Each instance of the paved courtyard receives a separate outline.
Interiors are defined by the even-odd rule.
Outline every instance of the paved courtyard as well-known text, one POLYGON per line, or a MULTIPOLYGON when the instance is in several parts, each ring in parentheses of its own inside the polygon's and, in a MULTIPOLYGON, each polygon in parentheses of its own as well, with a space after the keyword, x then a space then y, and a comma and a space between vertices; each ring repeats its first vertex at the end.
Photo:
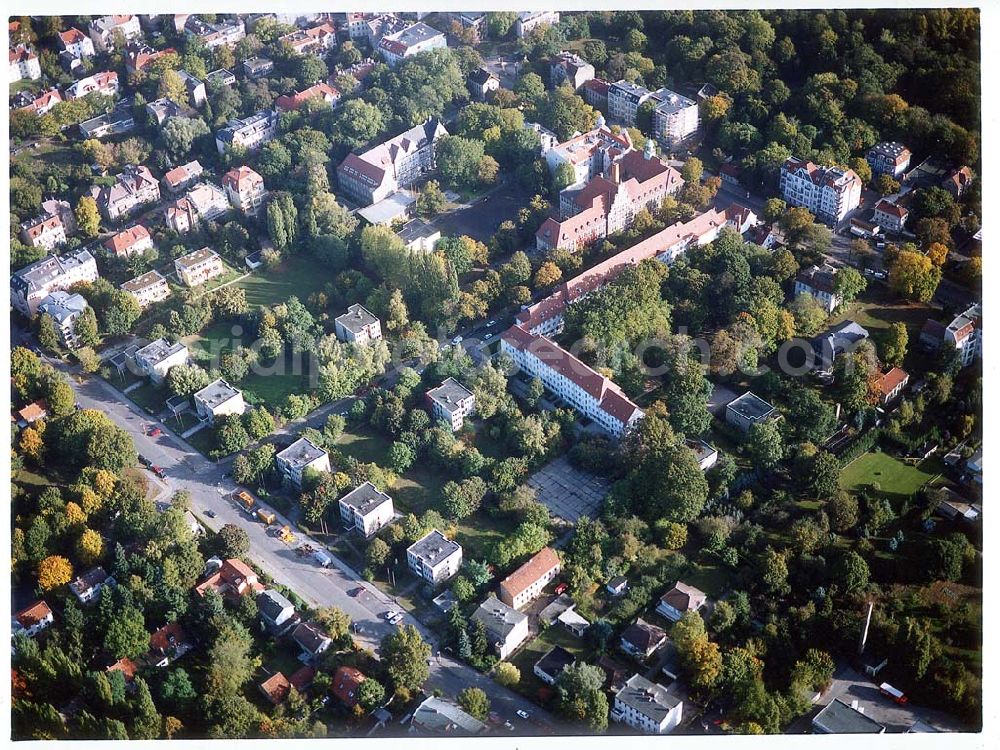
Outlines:
POLYGON ((539 501, 546 505, 554 517, 573 524, 582 516, 597 518, 601 504, 610 487, 610 483, 602 478, 579 470, 572 466, 566 457, 562 456, 544 467, 529 478, 528 484, 537 491, 539 501))
POLYGON ((466 235, 487 243, 502 222, 516 215, 519 208, 525 202, 521 190, 511 182, 500 187, 489 195, 466 207, 435 217, 433 224, 446 236, 457 236, 466 235))

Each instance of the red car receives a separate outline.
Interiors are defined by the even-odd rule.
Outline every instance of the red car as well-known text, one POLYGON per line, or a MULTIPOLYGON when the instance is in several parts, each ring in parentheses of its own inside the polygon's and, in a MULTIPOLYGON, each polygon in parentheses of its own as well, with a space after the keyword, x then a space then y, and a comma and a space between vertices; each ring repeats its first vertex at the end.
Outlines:
POLYGON ((162 434, 162 430, 158 427, 154 427, 148 432, 148 436, 153 438, 158 437, 162 434))
POLYGON ((154 465, 149 468, 156 476, 162 479, 166 477, 163 468, 156 465, 154 465))
POLYGON ((563 582, 556 586, 554 591, 556 595, 561 595, 566 591, 568 587, 567 583, 563 582))

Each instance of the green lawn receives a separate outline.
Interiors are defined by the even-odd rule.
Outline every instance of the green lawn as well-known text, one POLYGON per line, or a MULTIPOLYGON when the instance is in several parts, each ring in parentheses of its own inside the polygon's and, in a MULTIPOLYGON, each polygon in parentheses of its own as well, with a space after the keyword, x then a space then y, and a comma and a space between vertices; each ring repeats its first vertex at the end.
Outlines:
POLYGON ((911 343, 915 341, 927 318, 937 316, 936 311, 927 304, 903 301, 895 298, 883 285, 869 282, 869 288, 855 301, 845 306, 831 321, 831 325, 852 319, 873 333, 882 332, 895 322, 903 322, 908 328, 911 343))
POLYGON ((157 415, 165 408, 165 402, 170 394, 164 389, 158 389, 150 383, 143 385, 125 395, 150 414, 157 415))
POLYGON ((730 574, 723 566, 692 563, 690 572, 685 574, 684 583, 695 587, 703 591, 714 599, 720 597, 728 588, 730 574))
POLYGON ((539 636, 517 651, 509 660, 520 672, 521 678, 516 690, 527 697, 534 699, 539 689, 547 686, 532 673, 535 663, 557 644, 584 661, 588 661, 591 656, 583 641, 575 637, 559 624, 553 624, 541 632, 539 636))
POLYGON ((248 303, 252 306, 264 305, 268 306, 284 302, 291 296, 297 296, 303 303, 311 293, 321 290, 332 278, 325 268, 312 259, 302 256, 292 256, 284 260, 275 270, 266 270, 262 266, 238 284, 245 289, 248 303))
POLYGON ((905 463, 887 454, 879 452, 870 452, 861 456, 844 468, 841 474, 841 486, 847 489, 878 486, 880 490, 888 496, 910 496, 940 472, 940 464, 934 457, 916 465, 905 463))

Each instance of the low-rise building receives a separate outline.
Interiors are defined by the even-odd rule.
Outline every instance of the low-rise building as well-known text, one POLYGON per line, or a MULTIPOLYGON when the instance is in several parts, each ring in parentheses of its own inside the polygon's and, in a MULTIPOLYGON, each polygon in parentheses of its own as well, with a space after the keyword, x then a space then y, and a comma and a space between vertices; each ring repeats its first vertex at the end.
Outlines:
POLYGON ((38 399, 17 411, 16 423, 18 427, 23 428, 49 416, 47 403, 42 399, 38 399))
POLYGON ((626 724, 647 734, 667 734, 682 721, 683 702, 660 685, 647 680, 640 675, 634 674, 616 694, 610 716, 613 721, 626 724))
POLYGON ((123 283, 120 288, 134 297, 143 309, 151 304, 162 301, 171 295, 167 281, 159 272, 152 270, 123 283))
POLYGON ((45 214, 23 222, 20 226, 20 232, 21 240, 27 245, 33 247, 43 247, 48 250, 52 250, 67 241, 67 231, 59 214, 45 214))
POLYGON ((237 601, 244 595, 256 595, 265 591, 265 586, 260 582, 256 572, 241 560, 234 558, 223 560, 220 566, 203 581, 195 587, 196 594, 203 597, 206 591, 211 590, 232 602, 237 601))
POLYGON ((775 407, 757 396, 750 391, 746 392, 726 405, 726 422, 736 427, 744 433, 748 433, 753 425, 765 422, 777 415, 775 407))
POLYGON ((856 701, 849 705, 838 698, 832 701, 815 716, 812 721, 813 734, 849 734, 853 733, 882 734, 886 731, 886 727, 865 714, 856 701))
POLYGON ((853 320, 846 320, 813 339, 813 348, 815 353, 817 367, 822 371, 831 372, 835 361, 838 356, 852 354, 860 343, 869 337, 869 332, 853 320))
POLYGON ((877 381, 876 386, 879 396, 880 403, 884 406, 889 404, 899 397, 909 381, 909 374, 901 368, 897 367, 893 367, 880 375, 877 381))
POLYGON ((655 611, 672 622, 678 621, 685 613, 698 611, 704 604, 707 598, 707 594, 692 586, 678 581, 662 595, 655 611))
POLYGON ((207 100, 207 90, 205 82, 197 78, 184 70, 178 70, 178 74, 184 82, 191 106, 198 108, 202 106, 207 100))
POLYGON ((576 659, 574 655, 560 646, 554 646, 533 666, 533 673, 544 683, 551 686, 555 684, 565 668, 575 663, 576 659))
POLYGON ((902 232, 908 218, 909 211, 905 207, 885 199, 881 199, 876 205, 873 214, 873 219, 874 223, 879 225, 894 233, 898 233, 902 232))
POLYGON ((120 89, 118 73, 113 71, 102 71, 80 79, 69 86, 64 90, 64 94, 67 99, 81 98, 91 93, 97 92, 107 96, 117 96, 120 89))
POLYGON ((72 27, 58 34, 58 43, 61 50, 70 54, 74 59, 81 59, 91 57, 95 55, 95 50, 93 42, 90 38, 77 28, 72 27))
POLYGON ((115 183, 110 186, 93 186, 89 193, 95 200, 102 214, 111 221, 118 221, 138 212, 160 200, 160 184, 145 165, 128 165, 115 178, 115 183))
POLYGON ((188 347, 179 342, 171 343, 164 338, 160 338, 136 350, 134 357, 136 365, 142 374, 149 377, 153 382, 158 384, 164 381, 172 367, 186 364, 189 354, 188 347))
POLYGON ((179 622, 173 622, 163 626, 150 635, 150 648, 145 657, 146 664, 156 667, 165 667, 185 654, 193 648, 193 643, 189 641, 183 628, 179 622))
POLYGON ((292 638, 299 646, 306 657, 311 660, 324 653, 332 644, 332 639, 322 629, 319 625, 313 622, 302 622, 294 628, 291 634, 292 638))
POLYGON ((380 529, 392 521, 395 513, 392 498, 379 490, 370 481, 366 481, 342 497, 338 501, 341 518, 345 528, 355 530, 365 537, 370 538, 380 529))
POLYGON ((104 241, 103 246, 110 255, 121 258, 125 258, 141 254, 155 247, 151 236, 145 225, 137 224, 131 227, 126 228, 104 241))
POLYGON ((97 566, 87 571, 69 583, 70 590, 81 603, 85 604, 97 598, 104 587, 117 585, 115 579, 107 574, 103 567, 97 566))
POLYGON ((866 159, 872 170, 873 179, 877 179, 881 175, 885 174, 897 179, 906 172, 910 164, 912 154, 908 148, 899 142, 880 142, 869 149, 866 155, 866 159))
POLYGON ((822 167, 807 161, 791 158, 782 166, 780 174, 780 186, 782 197, 788 205, 805 207, 819 219, 828 223, 836 223, 841 221, 861 203, 862 181, 854 171, 834 166, 822 167))
POLYGON ((345 314, 338 316, 335 320, 335 329, 338 339, 361 346, 366 346, 374 341, 381 340, 382 336, 379 319, 360 304, 355 304, 350 306, 345 314))
POLYGON ((250 216, 256 215, 263 206, 266 193, 262 176, 251 168, 245 165, 230 170, 223 176, 222 185, 232 205, 244 214, 250 216))
POLYGON ((964 165, 963 167, 949 171, 941 183, 941 187, 949 192, 956 200, 960 198, 972 183, 975 178, 970 168, 964 165))
POLYGON ((275 635, 279 635, 289 628, 296 616, 294 605, 282 594, 274 589, 268 589, 257 595, 256 600, 259 614, 266 627, 275 635))
POLYGON ((166 97, 163 97, 147 103, 145 109, 149 120, 155 122, 157 126, 163 126, 168 119, 173 117, 177 117, 181 114, 182 110, 181 106, 176 102, 166 97))
POLYGON ((163 182, 168 192, 172 194, 179 194, 196 183, 202 177, 204 170, 199 161, 195 160, 176 167, 166 172, 163 179, 163 182))
POLYGON ((213 424, 217 418, 229 415, 242 415, 245 410, 245 403, 241 391, 227 383, 224 379, 220 378, 194 394, 194 400, 196 412, 200 418, 213 424))
POLYGON ((209 23, 194 15, 190 15, 187 20, 184 27, 185 35, 199 38, 206 48, 211 49, 222 46, 232 47, 246 37, 245 25, 242 19, 237 18, 213 23, 209 23))
POLYGON ((558 555, 551 547, 545 547, 500 583, 500 600, 509 607, 520 609, 540 595, 545 587, 554 580, 561 570, 561 565, 558 555))
POLYGON ((382 37, 377 46, 378 51, 390 67, 394 67, 407 58, 420 53, 438 49, 448 48, 445 34, 419 21, 396 33, 382 37))
POLYGON ((835 281, 838 270, 828 263, 824 263, 821 267, 814 265, 807 269, 800 271, 795 278, 794 296, 804 293, 810 295, 820 302, 824 310, 830 315, 842 302, 841 296, 837 294, 835 281))
POLYGON ((41 78, 42 74, 39 57, 31 47, 22 44, 9 48, 9 82, 14 83, 21 80, 37 80, 41 78))
POLYGON ((132 102, 128 100, 123 100, 109 113, 100 115, 81 122, 78 126, 81 136, 85 139, 102 139, 111 135, 117 135, 134 130, 136 125, 133 110, 132 102))
POLYGON ((490 71, 484 68, 478 68, 470 73, 467 79, 469 89, 472 96, 475 101, 484 102, 489 98, 490 94, 496 91, 500 88, 500 83, 499 78, 490 71))
POLYGON ((610 84, 605 80, 601 78, 594 78, 585 82, 580 88, 580 92, 585 101, 596 109, 601 112, 607 112, 609 105, 609 94, 610 84))
POLYGON ((265 143, 277 136, 278 112, 269 110, 264 110, 246 118, 230 120, 225 127, 219 130, 216 135, 216 144, 219 155, 224 155, 227 147, 235 146, 250 151, 255 151, 265 143))
POLYGON ((620 639, 620 646, 623 651, 639 661, 645 661, 667 641, 667 635, 664 630, 640 618, 624 630, 620 639))
POLYGON ((532 31, 542 26, 552 26, 559 23, 561 14, 557 11, 525 11, 519 12, 515 24, 515 30, 517 38, 522 38, 528 35, 532 31))
POLYGON ((963 367, 969 366, 977 359, 982 359, 982 311, 980 305, 974 304, 945 325, 933 320, 928 320, 921 331, 920 342, 924 348, 933 351, 937 350, 943 345, 953 346, 963 367))
POLYGON ((435 529, 407 548, 407 563, 410 570, 418 577, 432 584, 442 583, 457 573, 462 561, 462 546, 447 538, 439 530, 435 529))
POLYGON ((433 417, 439 421, 443 421, 449 425, 453 431, 458 431, 463 427, 465 418, 471 416, 475 410, 475 394, 453 377, 449 377, 437 387, 429 390, 426 395, 433 417))
POLYGON ((219 187, 209 182, 201 182, 188 190, 183 197, 167 205, 165 212, 165 221, 168 227, 179 233, 189 232, 203 222, 215 219, 226 213, 231 208, 226 193, 219 187))
POLYGON ((119 32, 125 43, 142 37, 142 31, 138 16, 121 14, 104 16, 91 21, 89 27, 89 35, 96 50, 109 53, 115 51, 116 37, 116 32, 119 32))
POLYGON ((198 286, 224 273, 225 266, 220 256, 209 248, 205 247, 182 256, 174 261, 175 272, 182 283, 189 287, 198 286))
POLYGON ((545 156, 552 149, 559 145, 559 140, 557 135, 547 128, 538 123, 530 122, 532 123, 525 123, 525 127, 535 133, 539 139, 540 155, 545 156))
POLYGON ((328 21, 305 29, 298 29, 279 38, 279 42, 285 43, 299 54, 315 54, 323 57, 336 46, 336 30, 333 24, 328 21))
POLYGON ((144 43, 130 43, 126 46, 124 58, 126 72, 130 75, 142 72, 153 63, 164 58, 169 55, 177 55, 176 49, 170 48, 158 50, 144 43))
POLYGON ((425 699, 413 712, 409 732, 418 735, 451 737, 480 735, 486 731, 486 724, 471 716, 453 702, 432 696, 425 699))
POLYGON ((472 620, 480 622, 484 625, 488 640, 496 654, 501 660, 505 659, 527 639, 529 634, 528 623, 528 616, 505 604, 491 594, 472 615, 472 620))
POLYGON ((30 638, 32 638, 49 627, 54 621, 54 615, 48 604, 43 600, 38 600, 18 612, 12 617, 12 635, 23 634, 30 638))
POLYGON ((286 700, 291 689, 291 683, 282 671, 277 671, 263 682, 258 685, 259 690, 270 703, 274 706, 279 706, 286 700))
POLYGON ((718 450, 704 440, 688 438, 685 442, 687 446, 694 452, 700 468, 704 471, 708 470, 716 464, 719 455, 718 450))
POLYGON ((244 60, 241 64, 242 70, 247 77, 251 79, 258 79, 266 76, 274 69, 274 64, 271 59, 262 57, 254 57, 244 60))
POLYGON ((87 249, 70 252, 62 256, 50 255, 13 273, 10 281, 12 306, 27 317, 34 317, 41 302, 53 292, 65 290, 77 283, 96 281, 99 277, 96 260, 87 249))
POLYGON ((79 294, 71 294, 65 291, 55 291, 46 297, 38 306, 38 313, 50 316, 53 320, 61 345, 68 349, 75 349, 80 345, 75 329, 75 323, 89 306, 85 298, 79 294))
POLYGON ((280 452, 275 457, 277 467, 280 473, 296 488, 301 488, 304 473, 308 468, 318 472, 330 472, 331 468, 328 453, 306 437, 302 437, 280 452))
POLYGON ((21 91, 13 98, 13 107, 19 110, 29 111, 39 116, 43 115, 50 111, 57 104, 63 102, 63 97, 57 88, 54 87, 43 91, 37 92, 21 91))
POLYGON ((360 696, 360 687, 367 678, 361 671, 353 667, 345 666, 339 666, 333 676, 330 688, 331 693, 344 705, 351 709, 358 704, 360 696))
POLYGON ((275 105, 278 110, 285 112, 298 110, 308 101, 315 99, 322 101, 331 107, 335 106, 341 97, 341 93, 335 88, 324 82, 319 82, 301 91, 280 96, 275 101, 275 105))
POLYGON ((576 91, 587 82, 595 78, 595 67, 575 53, 564 50, 550 60, 549 71, 550 82, 553 88, 560 86, 565 82, 576 91))
POLYGON ((441 238, 441 232, 432 224, 420 218, 410 220, 395 233, 403 242, 407 249, 413 252, 419 252, 428 253, 433 252, 438 242, 441 238))

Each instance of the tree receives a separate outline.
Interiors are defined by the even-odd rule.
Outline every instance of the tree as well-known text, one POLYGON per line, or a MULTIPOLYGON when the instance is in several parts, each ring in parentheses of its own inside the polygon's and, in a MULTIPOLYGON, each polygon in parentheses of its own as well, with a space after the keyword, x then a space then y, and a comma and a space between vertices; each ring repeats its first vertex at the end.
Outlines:
POLYGON ((846 593, 852 593, 863 590, 868 585, 870 573, 869 567, 865 560, 856 552, 850 551, 838 559, 834 567, 834 578, 843 586, 846 593))
POLYGON ((811 461, 810 472, 810 488, 815 496, 821 498, 832 498, 838 491, 841 468, 839 460, 831 453, 825 450, 819 450, 811 461))
POLYGON ((250 438, 239 415, 233 414, 215 418, 215 431, 216 453, 220 455, 229 455, 247 447, 250 442, 250 438))
POLYGON ((391 554, 391 549, 387 543, 380 538, 374 538, 365 551, 365 557, 366 565, 373 570, 382 568, 388 561, 391 554))
POLYGON ((427 662, 431 655, 431 648, 422 638, 418 630, 411 625, 405 625, 382 639, 380 656, 392 685, 397 690, 401 688, 411 691, 418 690, 429 677, 429 667, 427 662))
POLYGON ((443 501, 443 509, 448 517, 460 520, 469 516, 476 512, 481 504, 487 490, 487 485, 479 476, 463 480, 460 484, 450 480, 442 489, 443 501))
POLYGON ((787 593, 789 589, 787 560, 785 555, 769 547, 764 553, 760 561, 759 579, 769 593, 781 595, 787 593))
POLYGON ((166 380, 168 389, 175 395, 189 398, 209 384, 210 380, 208 373, 197 365, 182 364, 171 367, 168 372, 166 380))
POLYGON ((470 687, 462 690, 457 696, 458 702, 462 709, 475 718, 481 721, 485 721, 489 715, 490 705, 490 701, 487 695, 482 689, 474 687, 470 687))
POLYGON ((416 459, 416 451, 407 443, 396 441, 391 444, 387 457, 390 467, 399 474, 403 474, 412 466, 416 459))
POLYGON ((757 463, 765 468, 772 468, 782 459, 784 451, 783 441, 775 421, 767 421, 753 424, 749 431, 747 444, 750 454, 757 463))
POLYGON ((210 131, 205 122, 200 118, 170 117, 166 122, 162 131, 163 142, 171 158, 178 161, 191 153, 196 140, 209 135, 210 131))
POLYGON ((947 261, 949 253, 949 249, 946 244, 939 242, 932 242, 927 248, 926 255, 934 266, 940 268, 944 266, 947 261))
POLYGON ((844 304, 852 302, 867 287, 867 281, 856 269, 848 267, 843 267, 836 273, 834 281, 834 291, 842 300, 844 304))
POLYGON ((351 620, 347 613, 336 607, 329 606, 321 608, 316 612, 315 617, 316 622, 321 625, 326 632, 335 640, 339 639, 348 634, 350 630, 351 620))
POLYGON ((216 701, 235 696, 252 676, 258 660, 250 657, 250 650, 253 641, 247 630, 240 624, 227 618, 218 630, 216 637, 207 653, 207 663, 205 673, 205 695, 208 700, 216 701))
POLYGON ((821 327, 826 320, 827 314, 822 304, 810 294, 802 291, 790 305, 790 311, 794 319, 796 332, 803 335, 809 336, 815 334, 821 327))
POLYGON ((84 565, 91 566, 97 563, 104 554, 104 544, 101 535, 97 532, 91 529, 86 529, 77 540, 76 549, 77 554, 84 565))
POLYGON ((149 634, 146 629, 144 616, 142 610, 132 605, 126 605, 117 610, 107 628, 104 639, 104 648, 116 658, 136 658, 149 650, 149 634))
POLYGON ((914 250, 902 249, 890 265, 889 274, 889 285, 892 290, 904 298, 926 303, 932 299, 942 276, 941 269, 933 264, 930 258, 914 250))
POLYGON ((62 556, 52 555, 40 561, 38 568, 38 583, 42 590, 49 591, 67 583, 72 579, 73 570, 69 560, 62 556))
POLYGON ((74 211, 77 225, 81 233, 87 238, 92 238, 98 236, 100 229, 100 216, 96 202, 91 196, 82 196, 79 200, 74 211))
POLYGON ((443 209, 446 203, 446 199, 443 192, 440 187, 439 183, 435 180, 429 180, 424 186, 417 197, 416 208, 419 215, 426 217, 433 217, 440 213, 443 209))
POLYGON ((766 222, 776 222, 783 216, 787 208, 786 202, 780 198, 774 197, 766 201, 763 208, 763 216, 766 222))
POLYGON ((131 730, 129 734, 130 738, 136 740, 150 740, 159 739, 163 720, 157 710, 148 686, 145 680, 140 677, 136 677, 133 682, 135 692, 132 702, 132 719, 131 730))
POLYGON ((76 320, 73 325, 74 332, 80 344, 85 347, 92 347, 97 346, 100 342, 97 319, 93 309, 88 305, 76 320))
POLYGON ((559 713, 567 719, 585 723, 591 730, 602 731, 606 729, 609 715, 607 698, 602 688, 606 677, 600 668, 581 661, 577 661, 563 670, 556 683, 559 713))
POLYGON ((884 196, 898 193, 900 189, 900 183, 889 174, 883 173, 878 178, 875 183, 875 188, 877 192, 884 196))
POLYGON ((827 504, 826 509, 832 528, 839 533, 847 532, 856 525, 859 519, 859 505, 856 497, 844 491, 838 491, 827 504))
POLYGON ((498 39, 508 36, 517 19, 517 14, 509 11, 498 11, 494 12, 487 12, 487 17, 486 21, 490 37, 498 39))
POLYGON ((249 437, 253 440, 257 440, 271 433, 275 427, 275 423, 274 418, 268 410, 263 406, 257 406, 244 413, 243 420, 243 425, 249 437))
POLYGON ((436 162, 444 184, 454 189, 469 188, 481 183, 478 170, 480 161, 485 157, 484 146, 482 142, 456 136, 445 136, 438 141, 435 148, 436 162))
POLYGON ((44 350, 51 352, 56 352, 60 349, 61 339, 53 317, 47 312, 38 316, 38 326, 37 335, 39 343, 44 350))
POLYGON ((219 531, 217 539, 217 548, 220 555, 223 559, 240 558, 244 556, 249 552, 250 544, 249 536, 245 530, 233 524, 225 524, 219 531))
POLYGON ((904 323, 898 321, 892 323, 882 339, 881 358, 886 364, 895 367, 901 367, 907 351, 908 343, 908 331, 904 323))
POLYGON ((546 288, 555 285, 562 277, 562 272, 556 264, 550 261, 545 261, 539 267, 535 274, 534 285, 536 289, 546 288))
POLYGON ((502 686, 513 689, 519 683, 521 675, 519 669, 513 664, 504 661, 497 664, 494 669, 493 676, 495 681, 502 686))
POLYGON ((381 683, 370 677, 366 677, 359 687, 358 696, 358 703, 367 711, 371 711, 381 705, 385 699, 385 690, 381 683))

